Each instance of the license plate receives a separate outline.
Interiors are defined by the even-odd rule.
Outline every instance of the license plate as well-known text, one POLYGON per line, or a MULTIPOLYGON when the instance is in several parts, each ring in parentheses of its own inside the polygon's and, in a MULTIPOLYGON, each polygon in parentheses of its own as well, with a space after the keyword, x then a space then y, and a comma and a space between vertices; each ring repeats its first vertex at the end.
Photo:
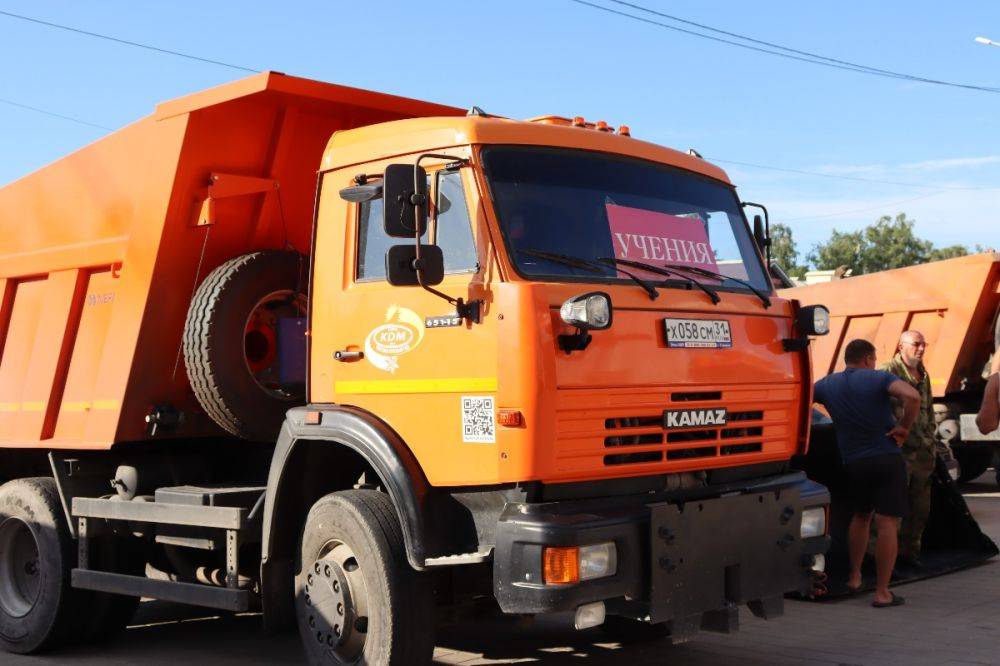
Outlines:
POLYGON ((732 342, 730 325, 727 320, 717 320, 667 318, 663 319, 667 347, 672 348, 732 348, 732 342))

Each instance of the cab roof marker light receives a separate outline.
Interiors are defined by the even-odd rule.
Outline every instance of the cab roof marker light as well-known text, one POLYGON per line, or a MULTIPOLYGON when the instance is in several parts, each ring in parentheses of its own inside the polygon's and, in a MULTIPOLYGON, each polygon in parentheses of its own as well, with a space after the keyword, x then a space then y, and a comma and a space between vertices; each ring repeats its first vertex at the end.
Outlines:
POLYGON ((575 127, 585 127, 586 125, 585 119, 581 116, 575 116, 572 121, 572 125, 575 127))
POLYGON ((618 129, 618 134, 622 136, 629 137, 631 136, 630 130, 629 126, 625 125, 621 125, 618 129))

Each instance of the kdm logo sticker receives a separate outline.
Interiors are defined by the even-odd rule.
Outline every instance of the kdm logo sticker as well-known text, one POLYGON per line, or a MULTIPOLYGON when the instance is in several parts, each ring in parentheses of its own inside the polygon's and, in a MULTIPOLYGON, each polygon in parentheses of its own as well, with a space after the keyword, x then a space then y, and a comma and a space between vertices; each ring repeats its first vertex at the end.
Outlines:
POLYGON ((398 369, 398 357, 416 348, 424 338, 424 321, 414 311, 391 304, 386 313, 386 323, 376 327, 368 335, 365 341, 365 358, 379 369, 392 373, 398 369))

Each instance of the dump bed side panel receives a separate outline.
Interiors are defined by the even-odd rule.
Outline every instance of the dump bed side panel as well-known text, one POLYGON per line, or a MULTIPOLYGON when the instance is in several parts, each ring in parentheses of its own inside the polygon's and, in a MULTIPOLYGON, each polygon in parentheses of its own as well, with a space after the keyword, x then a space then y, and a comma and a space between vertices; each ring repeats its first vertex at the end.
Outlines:
POLYGON ((4 283, 4 299, 0 311, 0 447, 43 446, 83 448, 101 447, 113 440, 141 317, 148 291, 150 269, 162 228, 166 201, 183 136, 184 118, 165 123, 142 120, 0 190, 0 276, 4 283))
POLYGON ((963 381, 978 377, 992 350, 993 331, 1000 302, 1000 255, 990 252, 976 255, 813 285, 781 290, 783 296, 797 299, 804 304, 824 304, 831 311, 831 331, 828 336, 816 339, 811 347, 816 378, 844 368, 843 347, 855 338, 867 339, 875 345, 880 362, 892 358, 901 332, 914 329, 921 331, 929 343, 925 358, 935 398, 963 389, 963 381))

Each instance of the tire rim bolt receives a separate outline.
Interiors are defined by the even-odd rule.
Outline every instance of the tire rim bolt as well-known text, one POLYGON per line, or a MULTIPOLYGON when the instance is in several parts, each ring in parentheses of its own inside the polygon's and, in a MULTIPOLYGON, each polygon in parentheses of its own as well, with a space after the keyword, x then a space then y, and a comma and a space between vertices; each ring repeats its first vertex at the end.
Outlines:
POLYGON ((344 607, 342 603, 338 603, 337 606, 337 614, 343 616, 344 614, 344 607))

